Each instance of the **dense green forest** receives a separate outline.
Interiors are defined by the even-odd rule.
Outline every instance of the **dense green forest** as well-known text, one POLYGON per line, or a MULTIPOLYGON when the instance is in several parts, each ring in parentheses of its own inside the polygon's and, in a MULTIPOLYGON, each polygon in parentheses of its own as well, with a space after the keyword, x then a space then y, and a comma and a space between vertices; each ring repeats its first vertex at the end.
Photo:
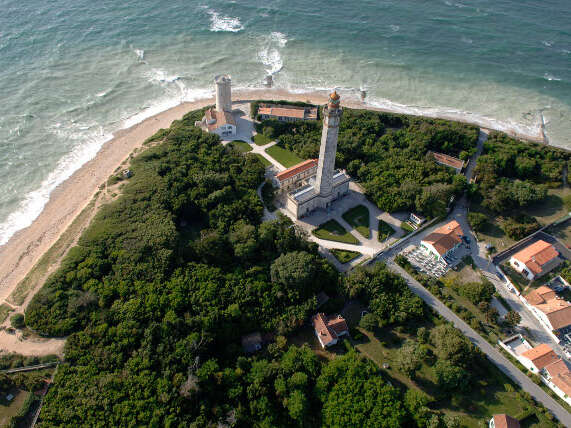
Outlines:
MULTIPOLYGON (((478 127, 455 122, 345 108, 340 125, 336 167, 347 169, 348 173, 364 187, 368 197, 384 211, 414 210, 429 217, 443 215, 451 196, 462 194, 466 185, 464 177, 455 174, 455 170, 436 164, 427 152, 431 150, 467 159, 475 152, 478 135, 478 127)), ((302 158, 318 158, 322 126, 321 121, 288 123, 269 120, 258 124, 257 131, 277 140, 279 145, 292 151, 302 158)))
POLYGON ((497 213, 520 208, 541 200, 546 197, 546 187, 561 186, 563 178, 563 171, 571 157, 571 153, 558 149, 537 144, 515 140, 502 133, 496 132, 491 132, 477 163, 475 174, 477 178, 477 191, 482 199, 482 205, 497 213))
MULTIPOLYGON (((321 290, 333 295, 344 292, 343 280, 287 218, 261 224, 262 206, 254 190, 263 180, 264 168, 256 158, 222 147, 217 136, 207 134, 192 125, 202 112, 190 113, 147 143, 155 144, 136 157, 130 166, 133 176, 122 184, 119 199, 103 207, 77 244, 31 303, 26 314, 26 324, 44 335, 68 335, 63 363, 42 410, 41 426, 132 426, 137 425, 160 426, 254 425, 258 426, 327 425, 339 415, 338 401, 350 390, 361 404, 348 421, 338 426, 395 426, 411 418, 401 402, 401 391, 386 384, 375 367, 352 354, 326 365, 308 348, 287 347, 284 336, 301 326, 316 309, 316 294, 321 290), (246 357, 240 347, 241 336, 254 331, 272 334, 275 340, 263 355, 246 357)), ((403 280, 385 272, 377 286, 378 296, 367 296, 380 320, 391 322, 423 314, 423 304, 409 293, 401 296, 403 280), (410 299, 409 315, 393 315, 407 307, 410 299)))
POLYGON ((487 218, 491 215, 503 217, 500 225, 505 234, 513 239, 520 239, 539 229, 540 225, 535 218, 522 212, 528 207, 542 203, 546 200, 548 189, 562 186, 568 163, 571 158, 571 153, 557 148, 517 140, 496 131, 490 133, 482 154, 479 158, 474 173, 477 182, 469 188, 470 197, 476 205, 475 209, 485 211, 471 213, 470 221, 475 230, 485 229, 487 218))
MULTIPOLYGON (((293 346, 291 339, 317 310, 317 294, 322 291, 334 297, 323 310, 338 311, 345 300, 358 300, 370 310, 363 319, 367 329, 394 328, 418 331, 418 341, 403 344, 399 369, 413 380, 420 364, 428 364, 435 379, 436 400, 455 400, 457 409, 466 408, 472 388, 488 386, 481 381, 490 373, 489 363, 461 333, 440 320, 428 330, 416 327, 436 318, 400 277, 389 272, 383 264, 357 269, 347 276, 340 276, 286 217, 261 224, 262 204, 254 190, 264 181, 264 167, 256 157, 221 145, 216 135, 204 133, 192 125, 204 112, 196 110, 149 140, 147 149, 134 158, 129 168, 134 175, 120 184, 120 197, 103 207, 61 265, 32 300, 26 313, 26 325, 42 334, 56 336, 69 335, 65 349, 65 362, 59 367, 55 382, 45 399, 39 426, 114 426, 267 427, 282 426, 365 427, 430 426, 459 427, 459 420, 430 407, 435 404, 421 391, 394 384, 375 364, 356 352, 348 342, 337 346, 335 359, 323 359, 307 346, 293 346), (265 349, 254 355, 243 354, 241 336, 258 330, 266 337, 265 349)), ((464 140, 446 151, 457 155, 459 150, 472 150, 476 134, 470 128, 438 121, 422 123, 415 118, 366 113, 348 111, 345 117, 355 114, 353 132, 344 124, 341 162, 358 163, 364 175, 409 176, 421 186, 455 186, 452 173, 424 158, 420 151, 443 148, 451 141, 464 140), (398 144, 417 164, 407 171, 398 144), (363 138, 363 148, 349 148, 363 138), (429 180, 419 171, 435 173, 429 180), (406 136, 409 128, 419 136, 406 136), (384 161, 398 166, 380 167, 384 161)), ((500 374, 493 384, 502 388, 505 379, 500 374)), ((372 176, 367 187, 374 189, 372 176)))

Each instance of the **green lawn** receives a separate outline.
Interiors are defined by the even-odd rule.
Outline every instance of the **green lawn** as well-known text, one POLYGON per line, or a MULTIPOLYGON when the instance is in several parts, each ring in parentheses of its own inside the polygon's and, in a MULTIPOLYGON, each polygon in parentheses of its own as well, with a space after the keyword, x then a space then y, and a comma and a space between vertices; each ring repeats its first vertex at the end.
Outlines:
POLYGON ((405 231, 405 236, 414 231, 414 230, 409 224, 405 222, 401 222, 401 226, 400 224, 401 229, 405 231))
POLYGON ((31 393, 26 391, 20 390, 11 390, 10 392, 15 396, 11 402, 5 401, 4 395, 0 400, 0 426, 2 427, 9 426, 9 422, 12 417, 18 415, 27 398, 31 393))
POLYGON ((336 221, 332 219, 324 223, 311 232, 318 238, 328 240, 340 242, 357 245, 359 244, 359 241, 352 235, 348 232, 336 221))
POLYGON ((272 165, 273 164, 269 161, 263 156, 257 153, 252 154, 252 155, 257 157, 262 163, 265 167, 268 167, 272 165))
POLYGON ((349 262, 353 260, 361 255, 362 254, 358 252, 336 249, 331 249, 330 251, 339 262, 344 264, 349 262))
POLYGON ((239 152, 244 153, 252 151, 253 149, 250 144, 246 143, 246 142, 238 140, 237 140, 227 144, 235 147, 239 152))
POLYGON ((556 227, 550 228, 549 233, 555 236, 571 248, 571 221, 564 222, 566 223, 561 224, 556 227))
POLYGON ((255 135, 254 136, 254 141, 256 145, 258 145, 262 146, 267 144, 271 142, 271 139, 263 134, 259 134, 259 133, 255 135))
MULTIPOLYGON (((419 389, 426 393, 434 400, 430 407, 447 414, 460 416, 462 427, 479 428, 484 421, 488 422, 491 415, 498 413, 506 413, 515 417, 523 414, 528 404, 520 397, 516 386, 491 363, 486 363, 489 374, 486 378, 477 379, 472 382, 471 391, 465 395, 452 398, 438 395, 438 389, 432 367, 425 362, 423 362, 414 382, 397 369, 398 351, 402 342, 407 339, 415 340, 414 334, 398 333, 389 327, 385 327, 373 333, 357 328, 364 335, 364 339, 354 343, 355 347, 362 353, 382 368, 385 362, 390 366, 382 370, 393 385, 400 388, 419 389)), ((541 421, 534 415, 529 421, 529 427, 538 428, 542 426, 555 428, 555 424, 548 421, 540 414, 541 421)))
POLYGON ((304 160, 300 158, 294 153, 277 145, 275 145, 265 150, 267 154, 268 154, 281 164, 286 168, 293 166, 303 161, 304 160))
POLYGON ((368 239, 370 237, 369 220, 369 212, 367 208, 363 205, 359 205, 346 211, 342 216, 344 220, 352 226, 364 237, 368 239))
POLYGON ((378 239, 381 243, 382 242, 389 238, 389 237, 395 233, 395 230, 389 224, 384 221, 380 219, 379 218, 378 225, 378 239))
POLYGON ((564 188, 560 188, 552 189, 548 189, 547 197, 539 203, 532 205, 521 210, 525 214, 535 217, 542 226, 549 224, 558 219, 568 214, 569 210, 565 205, 564 199, 571 196, 571 189, 568 187, 564 188))
MULTIPOLYGON (((564 198, 571 196, 571 188, 558 188, 556 189, 548 189, 548 195, 543 201, 517 211, 511 214, 525 214, 536 218, 540 225, 544 226, 566 215, 569 211, 565 205, 564 198)), ((484 214, 488 217, 488 223, 484 226, 483 230, 477 233, 478 240, 491 244, 499 252, 514 244, 516 241, 508 237, 501 228, 496 216, 478 204, 471 204, 471 211, 480 212, 484 214)))

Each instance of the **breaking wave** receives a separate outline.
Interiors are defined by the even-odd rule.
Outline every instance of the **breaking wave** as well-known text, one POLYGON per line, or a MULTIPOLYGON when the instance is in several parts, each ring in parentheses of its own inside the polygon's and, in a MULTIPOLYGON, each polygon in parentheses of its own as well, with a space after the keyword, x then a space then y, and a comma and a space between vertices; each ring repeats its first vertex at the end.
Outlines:
POLYGON ((241 22, 239 18, 235 17, 223 16, 218 12, 211 9, 207 10, 207 12, 210 16, 211 25, 210 26, 210 31, 217 32, 238 32, 244 29, 244 27, 241 22))

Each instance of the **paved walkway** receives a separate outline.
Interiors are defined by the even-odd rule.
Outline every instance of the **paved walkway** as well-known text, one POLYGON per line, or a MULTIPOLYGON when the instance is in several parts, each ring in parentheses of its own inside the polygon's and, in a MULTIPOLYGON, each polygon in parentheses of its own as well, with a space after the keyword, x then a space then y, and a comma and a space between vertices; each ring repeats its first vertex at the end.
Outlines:
POLYGON ((488 359, 536 400, 541 403, 548 409, 566 426, 571 426, 571 416, 556 400, 551 397, 522 372, 519 368, 515 367, 512 363, 478 334, 434 296, 402 268, 394 263, 393 258, 386 261, 389 269, 405 278, 410 289, 421 298, 432 308, 449 321, 485 353, 488 359))

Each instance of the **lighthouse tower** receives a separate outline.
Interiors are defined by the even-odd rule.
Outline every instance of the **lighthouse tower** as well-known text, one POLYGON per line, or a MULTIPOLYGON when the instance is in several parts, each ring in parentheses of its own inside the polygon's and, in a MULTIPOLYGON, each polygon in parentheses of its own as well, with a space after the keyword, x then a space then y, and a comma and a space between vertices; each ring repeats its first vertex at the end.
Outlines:
POLYGON ((229 75, 219 75, 215 77, 216 97, 216 111, 221 112, 232 112, 231 86, 231 79, 229 75))
POLYGON ((314 187, 317 194, 321 197, 326 197, 332 194, 333 187, 333 177, 335 169, 335 160, 337 148, 339 125, 342 114, 342 110, 340 107, 340 97, 335 90, 330 96, 327 106, 323 110, 323 126, 318 165, 316 179, 314 187))

